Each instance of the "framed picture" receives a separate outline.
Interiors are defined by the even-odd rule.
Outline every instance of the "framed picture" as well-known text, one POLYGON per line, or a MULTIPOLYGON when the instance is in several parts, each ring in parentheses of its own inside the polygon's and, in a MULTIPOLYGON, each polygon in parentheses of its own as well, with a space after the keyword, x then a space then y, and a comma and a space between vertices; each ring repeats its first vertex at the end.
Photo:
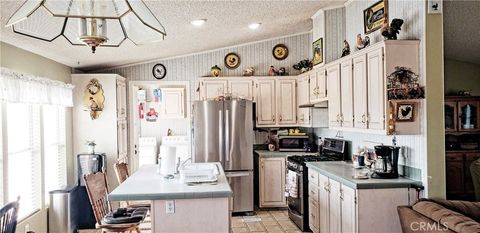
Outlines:
POLYGON ((389 0, 381 0, 379 1, 363 11, 364 23, 364 30, 365 34, 368 34, 375 31, 379 29, 383 26, 384 21, 388 21, 388 12, 387 1, 389 0))
POLYGON ((323 62, 323 38, 321 38, 313 42, 313 61, 312 61, 314 66, 323 62))
POLYGON ((240 64, 240 56, 239 58, 238 54, 232 52, 230 53, 229 53, 225 56, 224 61, 225 66, 229 69, 233 69, 237 68, 240 64))
POLYGON ((414 121, 415 111, 415 103, 409 102, 400 102, 402 103, 397 103, 396 120, 396 121, 401 122, 412 122, 414 121))
POLYGON ((287 58, 289 53, 288 48, 283 44, 278 44, 276 45, 275 45, 272 51, 272 53, 275 59, 279 60, 283 60, 287 58))

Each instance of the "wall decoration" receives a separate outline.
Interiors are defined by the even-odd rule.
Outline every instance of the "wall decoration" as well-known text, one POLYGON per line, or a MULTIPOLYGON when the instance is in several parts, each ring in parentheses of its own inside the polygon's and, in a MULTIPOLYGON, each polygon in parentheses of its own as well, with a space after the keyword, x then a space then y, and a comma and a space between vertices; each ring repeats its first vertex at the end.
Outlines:
POLYGON ((243 72, 243 76, 252 76, 254 75, 254 71, 255 71, 254 67, 250 67, 246 68, 243 72))
POLYGON ((166 67, 162 64, 159 63, 155 65, 154 66, 152 70, 153 76, 157 79, 163 79, 166 75, 166 67))
POLYGON ((428 0, 428 9, 427 13, 430 14, 442 14, 443 10, 443 7, 442 0, 428 0))
POLYGON ((397 40, 397 35, 401 29, 402 24, 403 26, 404 21, 401 19, 395 19, 397 18, 393 19, 389 27, 388 22, 389 21, 385 21, 384 24, 384 26, 382 28, 382 33, 381 31, 382 37, 383 35, 386 40, 397 40))
POLYGON ((421 99, 425 98, 425 92, 424 87, 420 87, 418 80, 419 76, 412 71, 408 68, 404 67, 399 67, 395 67, 395 71, 390 74, 387 78, 387 95, 389 100, 402 99, 421 99))
POLYGON ((342 50, 342 54, 341 57, 342 57, 346 56, 350 54, 350 46, 348 42, 346 41, 348 40, 344 40, 344 46, 342 50))
POLYGON ((147 122, 156 122, 158 118, 158 112, 156 112, 155 108, 151 107, 150 107, 149 111, 146 113, 146 117, 145 118, 147 122))
POLYGON ((415 103, 413 102, 404 102, 400 103, 397 103, 396 117, 396 121, 401 122, 412 122, 414 121, 415 107, 415 103))
POLYGON ((274 66, 270 66, 269 70, 268 71, 268 76, 276 76, 277 75, 277 71, 275 70, 274 66))
POLYGON ((302 60, 296 64, 293 65, 293 67, 295 70, 299 70, 302 73, 306 72, 312 69, 313 68, 313 64, 310 60, 306 59, 304 60, 302 60))
POLYGON ((364 40, 361 35, 362 34, 357 34, 357 49, 360 50, 370 45, 370 38, 367 36, 366 35, 364 40))
POLYGON ((240 64, 240 56, 239 58, 238 54, 232 52, 227 54, 224 59, 225 66, 229 69, 233 69, 237 68, 240 64))
POLYGON ((91 154, 95 154, 95 148, 96 144, 94 140, 90 141, 87 140, 86 143, 88 149, 88 153, 91 154))
POLYGON ((364 25, 364 30, 365 34, 368 34, 377 30, 383 26, 383 24, 385 19, 388 23, 388 11, 387 0, 381 0, 379 1, 363 11, 364 25))
POLYGON ((320 38, 314 42, 313 43, 313 65, 315 65, 319 64, 323 62, 323 38, 320 38))
POLYGON ((103 93, 104 93, 102 86, 97 79, 91 79, 89 83, 88 83, 84 92, 84 105, 87 111, 90 111, 90 116, 92 120, 94 120, 98 118, 103 110, 105 98, 103 93))
POLYGON ((290 74, 287 72, 285 67, 281 67, 277 72, 277 75, 280 76, 287 76, 290 74))
POLYGON ((216 66, 211 67, 211 73, 212 77, 219 77, 221 73, 221 69, 222 68, 218 67, 218 65, 214 65, 216 66))
POLYGON ((283 60, 287 58, 289 53, 288 48, 283 44, 278 44, 276 45, 275 45, 272 51, 272 53, 275 59, 279 60, 283 60))

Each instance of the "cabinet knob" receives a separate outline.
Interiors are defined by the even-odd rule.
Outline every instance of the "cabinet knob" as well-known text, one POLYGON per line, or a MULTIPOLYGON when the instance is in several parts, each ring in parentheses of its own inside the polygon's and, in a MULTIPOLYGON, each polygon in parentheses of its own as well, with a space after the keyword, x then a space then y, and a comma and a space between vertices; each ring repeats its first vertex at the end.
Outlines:
POLYGON ((281 123, 282 119, 282 115, 279 116, 279 120, 281 123))
POLYGON ((272 121, 275 121, 275 115, 272 115, 272 121))
POLYGON ((363 114, 361 120, 362 118, 361 122, 363 123, 366 123, 365 116, 365 114, 363 114))

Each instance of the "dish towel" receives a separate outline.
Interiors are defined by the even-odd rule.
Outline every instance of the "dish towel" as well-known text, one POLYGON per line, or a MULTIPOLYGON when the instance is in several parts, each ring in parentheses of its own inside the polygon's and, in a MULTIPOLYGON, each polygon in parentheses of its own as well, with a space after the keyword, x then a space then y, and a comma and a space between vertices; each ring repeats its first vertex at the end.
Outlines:
POLYGON ((298 198, 298 181, 296 172, 292 171, 289 170, 287 176, 286 190, 286 194, 287 198, 289 196, 294 198, 298 198))

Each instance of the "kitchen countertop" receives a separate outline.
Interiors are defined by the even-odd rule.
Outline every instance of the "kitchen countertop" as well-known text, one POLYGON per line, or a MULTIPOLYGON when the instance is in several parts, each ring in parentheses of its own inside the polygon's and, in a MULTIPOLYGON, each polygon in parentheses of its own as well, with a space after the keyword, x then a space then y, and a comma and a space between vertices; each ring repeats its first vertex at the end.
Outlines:
POLYGON ((395 188, 422 187, 422 182, 401 177, 394 179, 371 179, 373 178, 365 179, 354 179, 353 176, 355 173, 355 171, 361 171, 361 169, 354 169, 352 163, 343 161, 336 161, 332 162, 306 162, 308 168, 316 171, 323 175, 324 175, 343 184, 355 189, 372 189, 395 188))
POLYGON ((213 163, 218 165, 220 174, 218 176, 218 180, 215 185, 206 183, 202 184, 191 185, 191 186, 181 182, 177 174, 174 179, 164 179, 157 171, 158 165, 145 165, 143 166, 115 189, 108 195, 108 201, 149 200, 183 199, 215 198, 231 197, 233 193, 229 185, 222 167, 219 163, 213 163))
POLYGON ((255 153, 259 154, 260 157, 284 157, 294 155, 317 155, 317 152, 290 152, 278 151, 260 150, 254 150, 255 153))

